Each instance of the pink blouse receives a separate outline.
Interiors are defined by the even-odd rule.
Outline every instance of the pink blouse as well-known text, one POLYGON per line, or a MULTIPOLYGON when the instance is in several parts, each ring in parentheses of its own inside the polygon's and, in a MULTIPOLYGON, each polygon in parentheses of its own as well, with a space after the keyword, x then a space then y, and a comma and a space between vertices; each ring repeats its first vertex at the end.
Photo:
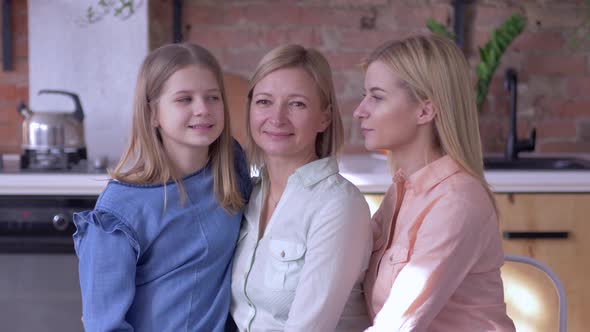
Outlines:
POLYGON ((516 331, 513 323, 506 313, 500 269, 503 264, 503 254, 497 216, 487 193, 480 183, 461 169, 455 161, 448 156, 443 156, 408 177, 398 172, 379 209, 373 217, 374 246, 370 264, 365 280, 365 296, 374 325, 366 331, 516 331))

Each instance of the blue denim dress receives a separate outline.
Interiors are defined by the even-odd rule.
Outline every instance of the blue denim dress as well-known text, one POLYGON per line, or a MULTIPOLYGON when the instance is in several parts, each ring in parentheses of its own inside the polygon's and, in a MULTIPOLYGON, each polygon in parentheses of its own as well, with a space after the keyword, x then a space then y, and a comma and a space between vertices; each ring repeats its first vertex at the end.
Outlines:
MULTIPOLYGON (((213 181, 211 164, 185 178, 186 202, 182 207, 178 188, 174 182, 163 185, 133 185, 111 180, 98 200, 95 209, 73 215, 77 230, 74 236, 74 244, 79 260, 80 283, 82 294, 84 328, 89 331, 223 331, 230 305, 230 277, 232 269, 232 258, 240 227, 242 212, 231 215, 219 206, 213 192, 213 181)), ((250 178, 241 151, 236 156, 236 165, 239 184, 243 197, 248 198, 251 191, 250 178)))

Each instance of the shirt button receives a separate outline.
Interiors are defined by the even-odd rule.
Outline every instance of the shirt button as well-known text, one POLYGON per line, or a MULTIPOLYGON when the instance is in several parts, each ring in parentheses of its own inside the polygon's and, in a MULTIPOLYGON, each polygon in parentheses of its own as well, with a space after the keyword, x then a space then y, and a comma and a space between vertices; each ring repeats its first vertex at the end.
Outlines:
POLYGON ((283 250, 280 254, 281 258, 284 258, 285 257, 285 253, 283 250))

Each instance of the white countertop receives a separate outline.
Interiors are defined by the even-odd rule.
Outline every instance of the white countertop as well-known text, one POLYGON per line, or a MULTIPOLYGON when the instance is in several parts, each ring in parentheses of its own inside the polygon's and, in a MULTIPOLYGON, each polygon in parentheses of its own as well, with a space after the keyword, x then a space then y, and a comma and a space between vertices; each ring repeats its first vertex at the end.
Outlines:
MULTIPOLYGON (((0 195, 99 195, 108 182, 108 175, 104 173, 84 174, 74 174, 52 173, 43 174, 37 173, 0 173, 0 195)), ((502 193, 569 193, 590 192, 590 171, 486 171, 485 176, 495 192, 502 193)), ((341 174, 355 184, 363 193, 384 193, 391 183, 391 176, 388 170, 383 156, 363 154, 356 155, 344 155, 341 160, 340 165, 341 174)))

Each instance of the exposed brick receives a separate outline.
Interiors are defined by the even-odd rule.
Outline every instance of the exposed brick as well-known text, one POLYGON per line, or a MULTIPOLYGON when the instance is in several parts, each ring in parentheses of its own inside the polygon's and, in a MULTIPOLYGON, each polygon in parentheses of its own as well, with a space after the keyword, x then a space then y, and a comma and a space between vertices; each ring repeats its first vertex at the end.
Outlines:
POLYGON ((302 8, 294 3, 270 3, 256 4, 245 6, 233 6, 226 9, 225 14, 226 23, 234 25, 249 24, 258 27, 268 26, 272 27, 288 25, 301 25, 303 12, 302 8))
MULTIPOLYGON (((377 46, 388 40, 402 38, 412 34, 427 32, 425 20, 432 17, 445 24, 452 13, 452 0, 226 0, 222 2, 214 0, 185 0, 183 22, 192 28, 185 34, 188 40, 202 44, 219 57, 224 69, 249 77, 262 56, 276 45, 288 43, 300 43, 320 49, 327 57, 334 71, 334 79, 348 138, 348 148, 364 149, 362 137, 355 129, 355 121, 351 114, 362 87, 362 73, 356 65, 377 46), (376 30, 360 30, 360 17, 371 17, 373 8, 377 10, 376 30)), ((504 69, 514 67, 519 74, 518 99, 519 132, 522 139, 534 125, 539 131, 539 143, 546 149, 576 150, 584 134, 582 121, 589 121, 590 97, 590 59, 587 46, 576 49, 569 48, 569 38, 585 12, 584 0, 514 2, 509 0, 478 0, 466 7, 467 15, 466 53, 472 68, 477 65, 479 56, 477 49, 486 43, 491 32, 503 23, 514 13, 523 13, 527 18, 526 30, 512 43, 503 55, 492 82, 485 107, 480 113, 480 129, 485 153, 503 152, 508 124, 509 98, 503 87, 504 69), (572 126, 577 123, 576 131, 572 126)), ((154 20, 160 26, 157 30, 163 40, 171 35, 171 0, 154 0, 149 3, 159 3, 162 8, 160 13, 150 13, 150 37, 152 41, 154 20)), ((18 79, 26 84, 26 70, 21 75, 0 73, 0 84, 9 84, 18 79)))
POLYGON ((372 13, 369 9, 359 8, 349 8, 341 9, 329 7, 319 7, 317 8, 305 8, 305 12, 301 16, 301 20, 300 24, 304 26, 338 27, 349 29, 354 28, 359 29, 361 25, 361 19, 364 17, 371 17, 372 13))
POLYGON ((337 49, 345 51, 350 50, 360 50, 369 52, 378 46, 389 40, 400 39, 413 34, 409 32, 376 30, 368 30, 362 31, 354 30, 350 31, 336 30, 324 30, 322 34, 323 40, 323 44, 334 49, 337 49))
POLYGON ((481 28, 491 28, 495 29, 502 25, 509 17, 515 13, 519 13, 519 10, 513 7, 494 7, 486 5, 481 4, 477 4, 470 9, 473 15, 473 24, 481 28))
POLYGON ((229 23, 226 19, 226 12, 223 8, 211 6, 199 5, 193 5, 187 4, 183 9, 183 22, 189 22, 200 25, 207 24, 220 24, 229 23))
POLYGON ((590 150, 590 142, 570 141, 560 141, 554 142, 548 141, 550 142, 542 142, 537 145, 537 151, 540 152, 551 153, 555 152, 564 153, 588 153, 590 150))
POLYGON ((328 60, 333 70, 345 69, 349 69, 360 68, 360 64, 365 57, 369 55, 368 51, 337 52, 331 51, 329 52, 325 52, 324 54, 328 60))
POLYGON ((551 52, 561 52, 564 46, 564 40, 561 33, 555 32, 524 32, 515 39, 509 47, 512 50, 520 52, 540 52, 544 53, 551 52))
POLYGON ((538 138, 575 138, 577 134, 577 128, 575 120, 549 120, 536 124, 538 138))
POLYGON ((587 72, 586 65, 586 60, 585 56, 579 55, 574 56, 530 56, 524 66, 524 70, 529 75, 541 75, 574 76, 582 76, 587 72))
POLYGON ((431 18, 444 25, 449 24, 451 10, 450 6, 446 5, 416 6, 401 5, 393 4, 390 8, 379 12, 378 17, 378 26, 382 26, 390 28, 406 30, 411 30, 415 33, 416 28, 421 29, 426 29, 426 21, 431 18))
POLYGON ((590 142, 590 119, 585 121, 579 120, 577 122, 577 126, 578 138, 584 142, 590 142))
POLYGON ((382 6, 388 4, 389 0, 300 0, 300 2, 304 4, 319 5, 333 7, 355 7, 376 6, 382 6))
POLYGON ((576 77, 568 78, 567 83, 567 95, 573 98, 590 98, 590 77, 586 76, 587 77, 576 77))
POLYGON ((225 69, 232 72, 245 74, 243 75, 248 78, 254 73, 255 68, 264 55, 271 49, 269 48, 267 49, 246 50, 238 51, 232 51, 231 49, 223 50, 222 54, 219 58, 224 68, 225 69))
POLYGON ((558 115, 563 116, 579 116, 590 117, 590 101, 569 101, 557 106, 558 108, 558 115))
POLYGON ((12 101, 17 100, 19 96, 17 91, 17 86, 13 84, 0 84, 0 101, 12 101))
POLYGON ((540 29, 568 28, 576 27, 584 20, 585 10, 577 6, 573 7, 543 6, 529 4, 526 9, 526 15, 529 26, 534 26, 540 29))
POLYGON ((21 129, 19 125, 14 123, 9 123, 7 124, 0 124, 0 153, 16 153, 20 152, 21 138, 21 129))

